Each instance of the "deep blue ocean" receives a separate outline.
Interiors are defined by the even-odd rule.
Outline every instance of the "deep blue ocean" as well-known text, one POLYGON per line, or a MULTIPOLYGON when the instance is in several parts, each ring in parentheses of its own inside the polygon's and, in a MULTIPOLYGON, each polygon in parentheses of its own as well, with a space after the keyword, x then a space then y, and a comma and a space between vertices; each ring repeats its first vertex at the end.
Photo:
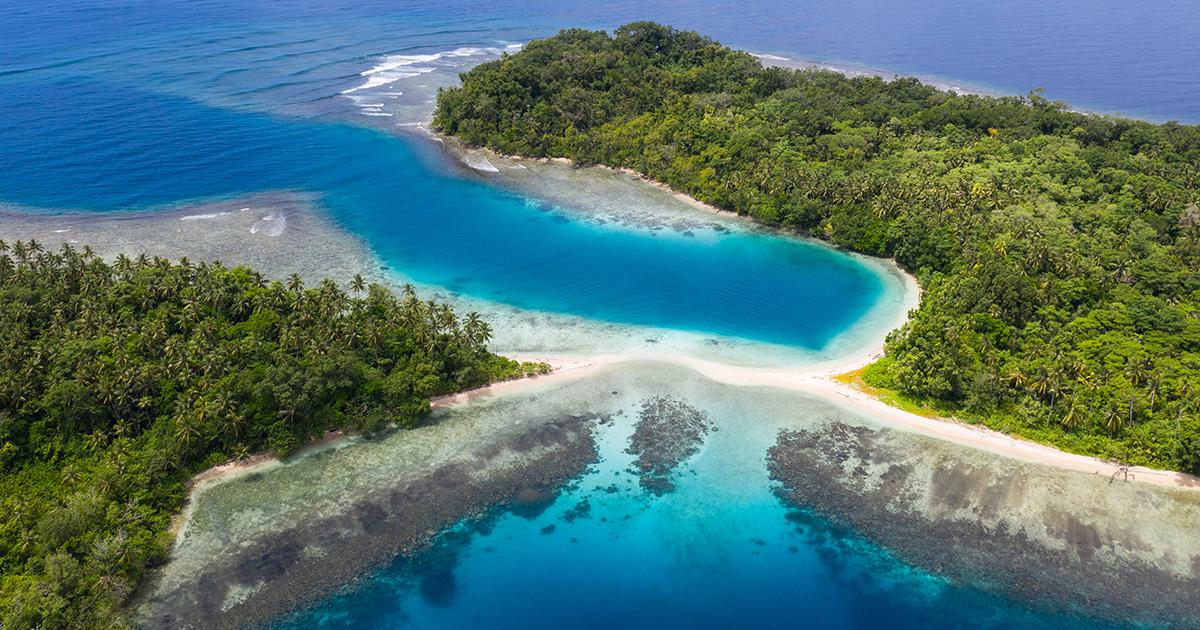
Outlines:
MULTIPOLYGON (((1067 0, 924 0, 816 2, 614 1, 599 3, 539 0, 481 1, 217 0, 10 0, 0 4, 0 204, 33 212, 127 212, 276 191, 308 192, 343 227, 360 236, 383 261, 419 282, 526 309, 819 349, 867 313, 882 290, 880 277, 853 259, 821 246, 746 230, 698 240, 601 226, 555 211, 464 166, 419 131, 437 90, 470 66, 568 26, 608 28, 637 19, 651 19, 699 31, 753 52, 844 67, 917 75, 947 85, 999 93, 1024 93, 1036 88, 1079 109, 1200 122, 1200 4, 1189 0, 1071 2, 1067 0)), ((471 597, 446 601, 415 588, 412 563, 399 562, 354 596, 339 598, 292 623, 303 626, 323 620, 359 627, 558 627, 774 625, 802 610, 811 623, 844 627, 957 626, 989 610, 995 625, 1066 624, 972 592, 929 601, 963 606, 952 615, 906 603, 903 594, 878 595, 869 578, 833 579, 808 541, 781 542, 792 529, 765 485, 733 509, 752 531, 728 552, 755 555, 741 574, 705 570, 702 565, 680 567, 653 597, 638 597, 620 588, 632 572, 651 570, 662 557, 629 562, 605 555, 613 523, 576 538, 541 536, 533 523, 502 516, 487 533, 469 532, 446 554, 469 557, 458 584, 474 579, 471 597), (423 615, 388 614, 405 598, 426 602, 423 615), (587 601, 588 618, 567 615, 587 601), (767 548, 747 541, 774 536, 767 548), (508 580, 521 588, 494 588, 508 580)), ((905 569, 893 558, 888 571, 905 569)))

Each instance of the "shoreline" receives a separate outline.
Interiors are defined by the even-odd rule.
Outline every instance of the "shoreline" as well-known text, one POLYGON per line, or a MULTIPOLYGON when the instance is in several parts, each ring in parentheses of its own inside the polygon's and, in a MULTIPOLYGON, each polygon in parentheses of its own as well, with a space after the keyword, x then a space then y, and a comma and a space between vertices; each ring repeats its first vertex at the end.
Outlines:
POLYGON ((895 316, 885 321, 875 321, 883 314, 878 311, 887 306, 886 293, 849 328, 828 341, 825 348, 837 348, 847 339, 854 339, 857 333, 868 327, 872 330, 851 346, 851 354, 820 360, 820 364, 850 363, 842 372, 865 366, 852 360, 862 354, 873 354, 871 361, 883 357, 883 343, 889 334, 906 323, 910 311, 919 307, 923 291, 917 278, 899 265, 894 259, 874 256, 854 251, 806 233, 792 232, 759 223, 749 216, 723 209, 702 201, 631 168, 597 164, 581 164, 565 157, 531 157, 497 152, 487 147, 475 147, 464 144, 459 138, 436 131, 422 123, 415 126, 423 137, 439 144, 441 149, 464 169, 480 176, 501 172, 489 158, 512 162, 524 169, 523 163, 557 165, 574 170, 593 169, 607 173, 627 176, 637 184, 646 185, 668 195, 685 206, 725 218, 756 232, 796 240, 849 257, 868 267, 885 282, 889 277, 898 280, 899 290, 895 316), (481 156, 488 168, 483 168, 475 164, 474 156, 481 156))
MULTIPOLYGON (((629 353, 569 359, 516 354, 511 357, 517 360, 542 360, 554 366, 550 373, 505 381, 432 399, 431 408, 435 410, 587 377, 605 369, 628 363, 663 363, 687 368, 717 383, 742 387, 768 387, 800 392, 833 404, 878 425, 911 432, 1023 462, 1085 474, 1111 476, 1124 468, 1128 469, 1131 481, 1187 490, 1200 490, 1200 478, 1180 472, 1136 466, 1127 467, 1095 457, 1073 453, 980 426, 942 417, 928 418, 891 406, 868 394, 833 379, 836 375, 863 367, 879 356, 883 349, 881 345, 841 359, 790 368, 759 368, 734 366, 683 355, 669 355, 650 353, 629 353)), ((240 464, 228 463, 205 470, 190 481, 194 492, 205 486, 282 463, 279 459, 260 453, 240 464)), ((304 452, 337 444, 354 436, 332 432, 320 440, 304 447, 304 452)))
MULTIPOLYGON (((500 383, 432 401, 434 409, 545 383, 552 383, 573 375, 582 377, 602 367, 626 361, 659 361, 687 366, 717 381, 747 386, 775 386, 803 392, 838 404, 876 421, 1032 463, 1038 463, 1089 474, 1113 475, 1122 465, 1094 457, 1070 453, 1039 443, 946 418, 931 419, 904 412, 830 377, 859 368, 881 357, 886 336, 907 321, 908 311, 917 305, 921 294, 915 278, 898 267, 893 261, 843 252, 874 264, 878 273, 894 273, 903 283, 902 303, 885 322, 881 316, 874 333, 861 339, 849 354, 812 363, 779 367, 746 367, 677 352, 632 349, 615 354, 592 352, 502 350, 503 354, 519 360, 543 360, 555 366, 551 374, 500 383)), ((193 493, 210 484, 280 463, 276 458, 260 453, 240 462, 228 462, 198 473, 188 482, 193 493)), ((230 199, 207 205, 205 210, 240 215, 244 206, 260 199, 269 207, 303 205, 307 197, 293 193, 262 194, 255 196, 230 199)), ((12 219, 34 219, 48 224, 64 222, 67 229, 78 222, 131 220, 127 215, 69 213, 53 215, 27 214, 16 208, 5 208, 0 215, 12 219)), ((1200 488, 1200 479, 1180 472, 1129 466, 1133 480, 1180 488, 1200 488)), ((331 433, 301 449, 325 448, 348 437, 331 433)), ((202 225, 204 221, 179 221, 182 211, 196 211, 187 204, 178 204, 181 208, 169 216, 175 225, 202 225)), ((691 206, 731 215, 748 223, 752 220, 692 200, 691 206)), ((374 259, 346 260, 345 275, 374 259)), ((52 231, 64 241, 73 238, 72 229, 52 231)), ((806 239, 830 248, 830 244, 810 238, 806 239)), ((689 199, 684 193, 672 192, 675 197, 689 199)), ((373 269, 357 269, 378 276, 373 269)), ((655 184, 646 178, 638 178, 640 182, 655 184)), ((181 518, 186 519, 187 505, 181 518)), ((251 213, 250 219, 262 213, 251 213)), ((174 529, 185 527, 181 522, 174 529)))
MULTIPOLYGON (((1046 465, 1087 474, 1115 475, 1124 469, 1131 480, 1178 488, 1200 489, 1200 478, 1181 472, 1137 466, 1126 466, 1092 456, 1070 453, 1049 445, 945 417, 925 418, 892 406, 851 386, 834 381, 833 376, 859 369, 884 356, 884 339, 907 321, 909 311, 918 305, 922 291, 914 276, 901 268, 892 260, 867 256, 806 235, 794 235, 856 257, 878 262, 899 275, 904 285, 904 308, 873 343, 847 356, 800 367, 783 369, 744 368, 681 355, 625 355, 621 358, 601 356, 592 360, 608 364, 637 360, 663 360, 690 368, 717 382, 746 386, 773 386, 807 393, 887 424, 1030 463, 1046 465)), ((574 168, 594 168, 628 175, 641 182, 659 189, 697 209, 734 218, 764 228, 748 217, 712 206, 632 169, 601 164, 581 165, 566 157, 540 158, 503 154, 486 147, 469 147, 456 138, 421 126, 431 138, 438 141, 468 169, 479 171, 464 159, 469 150, 517 162, 555 163, 574 168)), ((516 355, 521 360, 532 360, 516 355)))
MULTIPOLYGON (((507 357, 522 361, 544 361, 553 367, 549 374, 525 377, 431 399, 432 410, 589 375, 601 369, 626 362, 660 362, 687 367, 719 383, 749 387, 774 387, 801 392, 833 403, 871 421, 1018 460, 1087 474, 1112 476, 1124 467, 1133 481, 1184 489, 1200 489, 1200 479, 1182 472, 1123 465, 1091 456, 1081 455, 977 425, 943 417, 929 418, 903 411, 832 377, 862 368, 883 356, 886 336, 906 323, 910 311, 918 306, 923 291, 915 278, 892 260, 862 255, 805 235, 792 235, 873 264, 879 273, 893 273, 902 283, 902 294, 894 317, 879 325, 879 330, 851 353, 831 359, 790 367, 745 367, 684 354, 647 351, 630 351, 614 354, 589 354, 504 352, 507 357)), ((464 158, 472 150, 508 160, 558 164, 574 168, 594 168, 624 174, 663 191, 697 209, 730 217, 763 229, 750 218, 712 206, 630 169, 596 165, 579 165, 566 158, 531 158, 497 153, 486 148, 468 148, 457 139, 420 126, 427 137, 438 142, 465 168, 476 171, 464 158)), ((279 459, 261 452, 242 462, 230 462, 203 471, 188 482, 193 493, 208 485, 282 463, 279 459)), ((352 437, 335 431, 302 448, 301 452, 327 447, 352 437)))
POLYGON ((1124 467, 1120 464, 1095 457, 1067 452, 1045 444, 945 417, 927 418, 892 406, 851 386, 834 380, 833 376, 865 366, 882 351, 881 347, 860 353, 856 356, 813 365, 782 369, 738 367, 681 355, 642 354, 604 355, 570 363, 567 367, 533 379, 524 379, 502 383, 503 387, 484 387, 438 401, 439 407, 521 390, 539 383, 556 382, 585 376, 605 368, 633 362, 660 362, 686 367, 718 383, 744 387, 770 387, 801 392, 834 404, 885 427, 905 430, 1024 462, 1087 474, 1110 476, 1124 468, 1129 471, 1131 481, 1190 490, 1200 488, 1200 478, 1180 472, 1137 466, 1124 467))

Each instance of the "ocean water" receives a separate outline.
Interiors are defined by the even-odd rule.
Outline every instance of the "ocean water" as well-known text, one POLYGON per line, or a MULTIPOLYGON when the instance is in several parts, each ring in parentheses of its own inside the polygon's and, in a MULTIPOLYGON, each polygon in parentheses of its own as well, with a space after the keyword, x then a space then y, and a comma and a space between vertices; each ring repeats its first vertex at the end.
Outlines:
MULTIPOLYGON (((438 88, 453 84, 461 71, 567 26, 610 27, 636 19, 653 19, 704 32, 755 52, 851 68, 916 74, 950 86, 1017 94, 1039 87, 1079 108, 1188 121, 1200 121, 1200 4, 1167 0, 1150 5, 1102 0, 1084 6, 1064 0, 976 2, 638 2, 467 1, 229 0, 17 1, 0 4, 0 204, 28 213, 121 213, 226 204, 246 196, 300 196, 364 243, 384 270, 468 302, 622 326, 613 335, 669 330, 715 343, 736 340, 797 348, 818 355, 876 312, 896 286, 880 269, 816 244, 765 234, 733 221, 684 226, 602 196, 582 197, 562 169, 558 187, 523 180, 517 166, 475 155, 460 161, 423 132, 438 88)), ((640 393, 673 393, 694 401, 720 421, 671 494, 653 498, 635 488, 625 451, 637 397, 621 397, 625 415, 601 434, 603 461, 533 520, 507 513, 452 529, 425 555, 400 559, 347 591, 281 622, 283 626, 416 627, 708 626, 821 624, 833 627, 1098 626, 1094 619, 1047 615, 997 596, 957 587, 815 517, 798 522, 772 493, 763 458, 779 427, 825 414, 819 406, 758 396, 724 402, 717 387, 680 378, 640 393), (562 520, 584 500, 588 517, 562 520)), ((250 226, 285 245, 286 221, 271 211, 250 226)), ((218 522, 250 518, 262 508, 232 501, 218 522)))
POLYGON ((879 275, 832 249, 742 229, 692 237, 623 230, 572 220, 570 214, 455 172, 462 168, 442 155, 438 144, 419 137, 402 138, 379 130, 217 108, 178 97, 120 88, 94 80, 63 79, 44 83, 15 84, 0 97, 7 128, 0 146, 0 160, 9 165, 0 176, 0 199, 29 207, 113 211, 263 191, 284 190, 314 193, 343 226, 364 238, 384 261, 418 281, 529 309, 569 313, 609 321, 683 329, 819 349, 866 311, 883 289, 879 275), (75 114, 69 119, 46 109, 45 104, 70 99, 75 114))

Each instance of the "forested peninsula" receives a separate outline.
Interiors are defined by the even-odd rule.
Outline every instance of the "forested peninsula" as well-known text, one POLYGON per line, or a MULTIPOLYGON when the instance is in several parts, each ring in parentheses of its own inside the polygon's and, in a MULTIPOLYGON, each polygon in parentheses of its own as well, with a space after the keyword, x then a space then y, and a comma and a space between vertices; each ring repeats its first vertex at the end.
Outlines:
POLYGON ((608 32, 570 29, 464 73, 462 86, 441 91, 434 124, 441 131, 503 153, 630 168, 714 206, 866 254, 892 258, 920 279, 923 301, 906 325, 889 336, 886 357, 865 370, 867 382, 946 413, 1077 452, 1200 474, 1200 128, 1080 113, 1039 96, 988 97, 940 91, 910 78, 847 77, 835 72, 764 67, 756 58, 694 33, 642 21, 608 32))
POLYGON ((0 628, 112 627, 122 625, 121 609, 148 570, 166 560, 170 539, 167 526, 186 498, 188 479, 201 469, 264 450, 283 456, 334 429, 369 432, 394 426, 411 427, 428 411, 430 397, 547 369, 543 364, 521 364, 488 352, 489 326, 473 313, 460 319, 447 305, 420 300, 408 286, 400 296, 355 276, 345 292, 330 280, 308 289, 298 277, 272 282, 248 268, 122 256, 110 264, 86 249, 45 250, 38 242, 0 243, 0 628))

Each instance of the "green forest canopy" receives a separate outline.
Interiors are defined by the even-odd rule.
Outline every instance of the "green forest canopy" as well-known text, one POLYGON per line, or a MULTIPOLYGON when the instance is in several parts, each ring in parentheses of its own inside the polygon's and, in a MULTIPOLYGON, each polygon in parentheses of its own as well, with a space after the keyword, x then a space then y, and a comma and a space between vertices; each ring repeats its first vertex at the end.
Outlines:
POLYGON ((420 301, 408 286, 399 297, 356 276, 347 294, 329 279, 308 290, 295 275, 287 283, 269 282, 251 269, 120 256, 110 265, 87 250, 47 252, 36 242, 0 243, 0 628, 109 627, 121 624, 120 610, 148 569, 166 559, 169 521, 186 496, 186 481, 200 469, 266 449, 283 455, 335 428, 364 431, 413 426, 429 409, 430 397, 547 369, 543 364, 519 364, 486 351, 491 329, 474 312, 461 319, 445 304, 420 301))
POLYGON ((910 78, 847 77, 828 71, 764 68, 756 58, 692 33, 642 21, 608 33, 570 29, 463 74, 463 86, 440 92, 435 123, 441 130, 502 152, 632 168, 706 202, 780 228, 802 232, 859 252, 892 258, 919 277, 926 292, 908 324, 889 337, 886 357, 866 371, 868 381, 973 420, 1080 452, 1200 473, 1200 424, 1196 412, 1200 381, 1200 127, 1081 114, 1038 96, 992 98, 939 91, 910 78))

